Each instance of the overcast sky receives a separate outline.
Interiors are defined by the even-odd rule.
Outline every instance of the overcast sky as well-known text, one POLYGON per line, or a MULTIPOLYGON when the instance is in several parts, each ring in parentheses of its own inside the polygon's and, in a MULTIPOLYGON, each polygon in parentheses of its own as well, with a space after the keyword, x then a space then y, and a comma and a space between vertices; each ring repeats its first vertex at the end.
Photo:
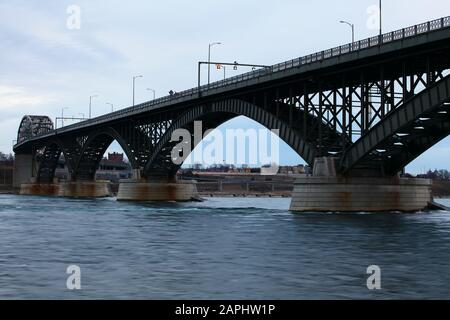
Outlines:
MULTIPOLYGON (((371 23, 370 7, 377 4, 377 0, 319 0, 315 1, 285 0, 276 1, 254 0, 207 0, 124 1, 112 0, 84 1, 42 0, 38 1, 0 0, 0 151, 9 152, 23 114, 37 114, 48 115, 53 119, 61 114, 61 107, 69 107, 64 111, 66 116, 88 115, 89 96, 95 94, 100 96, 93 101, 93 116, 107 113, 111 108, 105 103, 113 103, 116 109, 128 106, 132 103, 131 76, 141 74, 145 77, 137 80, 136 95, 137 103, 149 100, 153 94, 147 88, 155 89, 157 96, 166 95, 169 90, 181 91, 195 86, 197 61, 207 59, 208 43, 219 40, 224 45, 213 47, 213 60, 263 64, 272 64, 349 42, 351 35, 349 27, 338 23, 343 19, 354 22, 358 40, 378 33, 371 23), (67 27, 68 14, 67 9, 71 4, 81 8, 81 29, 71 29, 67 27)), ((450 15, 450 0, 383 0, 384 32, 450 15)), ((409 169, 414 173, 430 168, 450 168, 450 139, 447 139, 415 161, 409 169)), ((286 146, 282 145, 283 162, 291 164, 303 161, 286 146)), ((237 119, 225 125, 229 127, 251 127, 256 125, 244 119, 237 119)), ((213 69, 213 80, 219 80, 224 74, 213 69)))

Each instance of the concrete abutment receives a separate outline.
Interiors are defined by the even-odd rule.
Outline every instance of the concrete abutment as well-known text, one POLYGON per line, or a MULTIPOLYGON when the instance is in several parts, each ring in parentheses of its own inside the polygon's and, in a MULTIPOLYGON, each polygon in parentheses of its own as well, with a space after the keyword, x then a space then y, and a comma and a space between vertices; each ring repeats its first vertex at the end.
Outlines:
POLYGON ((290 210, 297 212, 388 212, 392 211, 411 212, 416 212, 427 208, 432 200, 431 189, 432 180, 409 178, 391 177, 337 176, 332 158, 321 158, 316 160, 316 165, 314 169, 314 176, 297 179, 294 185, 290 210))
POLYGON ((196 183, 195 181, 178 181, 172 180, 168 181, 156 180, 152 181, 149 177, 149 179, 142 179, 120 180, 119 189, 117 197, 117 200, 122 201, 191 201, 199 199, 196 183))

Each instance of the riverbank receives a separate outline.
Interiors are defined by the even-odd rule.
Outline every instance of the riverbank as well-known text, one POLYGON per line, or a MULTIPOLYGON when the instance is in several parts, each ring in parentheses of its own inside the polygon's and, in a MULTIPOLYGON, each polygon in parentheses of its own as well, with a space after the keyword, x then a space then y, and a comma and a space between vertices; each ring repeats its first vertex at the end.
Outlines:
POLYGON ((1 185, 0 183, 0 194, 18 194, 19 192, 20 191, 14 188, 10 185, 1 185))
POLYGON ((440 181, 437 180, 433 181, 432 189, 432 193, 435 198, 450 198, 450 181, 440 181))
POLYGON ((199 192, 199 197, 212 198, 216 197, 219 198, 228 198, 232 197, 241 198, 289 198, 291 197, 291 193, 229 193, 231 192, 224 193, 214 192, 216 193, 211 193, 199 192))

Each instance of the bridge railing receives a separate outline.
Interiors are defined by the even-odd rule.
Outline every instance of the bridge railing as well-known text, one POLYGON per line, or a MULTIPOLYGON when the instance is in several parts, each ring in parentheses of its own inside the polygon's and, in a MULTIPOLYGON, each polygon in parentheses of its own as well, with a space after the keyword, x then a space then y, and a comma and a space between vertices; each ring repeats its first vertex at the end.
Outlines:
POLYGON ((432 32, 441 29, 450 27, 450 16, 449 16, 387 33, 361 40, 348 44, 314 53, 295 59, 276 64, 270 67, 260 69, 249 72, 220 81, 187 90, 147 102, 131 107, 126 108, 109 114, 58 129, 58 132, 63 132, 81 126, 91 125, 119 117, 126 114, 137 112, 168 102, 191 96, 192 97, 210 90, 228 86, 270 74, 281 72, 320 61, 366 49, 372 47, 416 36, 422 34, 432 32))

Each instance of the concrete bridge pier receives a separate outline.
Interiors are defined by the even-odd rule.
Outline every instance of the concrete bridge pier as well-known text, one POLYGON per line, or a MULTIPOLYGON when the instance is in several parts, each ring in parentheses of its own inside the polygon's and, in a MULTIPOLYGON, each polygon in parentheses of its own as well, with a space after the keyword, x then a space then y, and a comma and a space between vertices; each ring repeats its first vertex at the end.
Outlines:
POLYGON ((19 189, 23 183, 29 183, 33 176, 33 154, 15 154, 14 168, 13 173, 13 188, 19 189))
POLYGON ((109 181, 60 181, 56 178, 49 182, 41 182, 37 177, 37 167, 32 154, 15 154, 15 163, 13 177, 14 182, 13 183, 15 188, 18 189, 21 195, 57 196, 60 197, 87 198, 95 198, 112 196, 112 194, 109 181))
POLYGON ((199 198, 195 181, 177 181, 176 177, 169 177, 151 176, 144 178, 140 178, 139 175, 134 175, 133 179, 125 180, 120 180, 117 200, 122 201, 177 201, 181 202, 186 201, 198 200, 199 198))
POLYGON ((30 182, 21 184, 20 189, 20 195, 30 195, 51 196, 75 198, 100 198, 112 196, 110 181, 58 181, 58 179, 54 179, 54 181, 50 183, 40 183, 33 177, 30 182))
POLYGON ((313 176, 301 178, 295 182, 290 210, 298 212, 388 212, 392 211, 409 212, 416 212, 427 208, 432 200, 431 191, 431 180, 425 179, 413 179, 396 177, 384 177, 371 174, 367 176, 337 176, 335 166, 335 158, 317 158, 315 163, 313 176))

